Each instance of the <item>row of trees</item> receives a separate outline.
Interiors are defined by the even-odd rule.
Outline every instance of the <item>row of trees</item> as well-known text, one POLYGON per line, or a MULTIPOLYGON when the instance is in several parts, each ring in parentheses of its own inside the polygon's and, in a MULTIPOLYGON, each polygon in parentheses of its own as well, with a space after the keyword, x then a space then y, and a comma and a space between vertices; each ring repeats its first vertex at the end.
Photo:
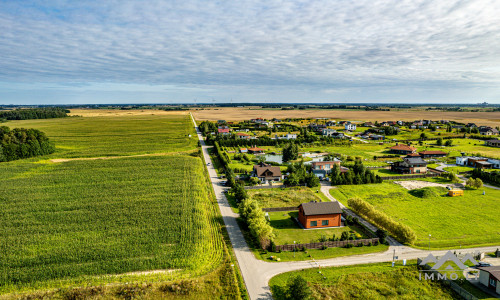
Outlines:
POLYGON ((9 161, 43 155, 49 154, 55 152, 55 146, 48 139, 43 132, 35 129, 16 128, 11 130, 8 126, 0 126, 0 162, 9 161))
POLYGON ((70 111, 65 109, 59 108, 47 107, 45 108, 22 109, 18 109, 7 111, 0 111, 0 119, 13 120, 41 119, 58 118, 67 117, 70 111))
POLYGON ((361 216, 372 222, 376 224, 380 227, 389 232, 401 242, 403 243, 412 244, 416 239, 416 235, 411 228, 405 225, 395 221, 391 218, 385 214, 381 212, 376 210, 372 205, 365 201, 361 199, 357 198, 353 198, 348 200, 348 206, 355 212, 361 216))
POLYGON ((330 175, 331 185, 352 185, 376 183, 380 183, 384 180, 378 175, 375 175, 372 171, 367 169, 362 163, 361 160, 356 160, 355 164, 351 168, 347 173, 340 173, 340 166, 334 165, 330 175))
POLYGON ((498 185, 500 185, 500 172, 498 171, 489 172, 485 172, 478 168, 475 168, 472 172, 472 173, 471 177, 476 179, 478 178, 482 180, 483 181, 498 185))
POLYGON ((471 177, 467 179, 466 183, 466 187, 472 189, 477 189, 482 187, 483 185, 483 181, 479 178, 474 179, 474 178, 471 177))
MULTIPOLYGON (((260 207, 257 201, 256 201, 245 196, 240 201, 239 208, 240 216, 246 223, 251 234, 259 243, 262 249, 267 249, 269 248, 274 237, 273 229, 265 218, 265 214, 260 207)), ((235 197, 239 197, 243 196, 241 190, 246 194, 243 187, 238 184, 234 187, 235 193, 235 197)))

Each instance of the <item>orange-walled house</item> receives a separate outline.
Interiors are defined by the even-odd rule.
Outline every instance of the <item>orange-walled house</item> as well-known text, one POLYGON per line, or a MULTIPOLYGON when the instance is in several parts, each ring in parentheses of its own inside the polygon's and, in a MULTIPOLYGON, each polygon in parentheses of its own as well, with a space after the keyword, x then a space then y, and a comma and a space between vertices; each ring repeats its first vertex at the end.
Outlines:
POLYGON ((298 219, 299 221, 305 229, 319 228, 332 227, 337 227, 341 226, 341 216, 342 210, 337 200, 332 202, 314 202, 302 203, 299 207, 299 212, 298 219))

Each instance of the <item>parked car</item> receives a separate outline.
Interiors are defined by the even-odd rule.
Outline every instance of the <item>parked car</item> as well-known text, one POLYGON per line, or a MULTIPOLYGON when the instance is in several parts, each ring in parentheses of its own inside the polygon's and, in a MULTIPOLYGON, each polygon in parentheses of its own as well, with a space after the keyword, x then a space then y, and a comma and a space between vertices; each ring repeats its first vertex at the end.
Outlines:
POLYGON ((485 262, 478 262, 478 264, 474 267, 488 267, 493 266, 489 263, 485 262))
POLYGON ((212 163, 207 163, 207 166, 210 166, 211 164, 212 163))

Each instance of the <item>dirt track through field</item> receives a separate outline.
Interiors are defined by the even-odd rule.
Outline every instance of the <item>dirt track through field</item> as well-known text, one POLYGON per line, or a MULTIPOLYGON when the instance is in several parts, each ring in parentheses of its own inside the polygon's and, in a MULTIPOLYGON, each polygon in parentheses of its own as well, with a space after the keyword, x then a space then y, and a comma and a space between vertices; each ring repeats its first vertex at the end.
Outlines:
POLYGON ((454 186, 450 184, 447 184, 449 185, 431 182, 423 181, 411 180, 407 180, 409 181, 394 181, 394 183, 400 185, 404 188, 410 190, 418 189, 426 187, 443 187, 454 186))

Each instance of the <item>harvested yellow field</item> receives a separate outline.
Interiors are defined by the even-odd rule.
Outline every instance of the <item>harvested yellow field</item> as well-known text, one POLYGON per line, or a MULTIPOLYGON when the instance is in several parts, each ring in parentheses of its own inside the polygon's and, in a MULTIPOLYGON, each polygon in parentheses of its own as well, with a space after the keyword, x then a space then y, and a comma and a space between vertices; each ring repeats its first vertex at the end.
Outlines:
POLYGON ((124 116, 152 115, 185 115, 189 113, 186 111, 168 111, 153 109, 122 110, 118 109, 71 109, 69 115, 71 116, 94 117, 101 117, 124 116))
POLYGON ((410 121, 422 119, 426 119, 439 120, 443 119, 466 123, 472 122, 479 125, 494 126, 492 127, 500 126, 500 112, 453 112, 431 111, 400 110, 396 111, 374 111, 352 110, 320 110, 322 109, 297 110, 263 109, 256 107, 220 107, 218 108, 209 108, 202 110, 193 110, 191 111, 197 120, 217 120, 221 119, 235 121, 246 120, 259 117, 269 119, 276 118, 280 119, 289 118, 328 118, 336 120, 367 121, 378 121, 399 120, 410 121))

